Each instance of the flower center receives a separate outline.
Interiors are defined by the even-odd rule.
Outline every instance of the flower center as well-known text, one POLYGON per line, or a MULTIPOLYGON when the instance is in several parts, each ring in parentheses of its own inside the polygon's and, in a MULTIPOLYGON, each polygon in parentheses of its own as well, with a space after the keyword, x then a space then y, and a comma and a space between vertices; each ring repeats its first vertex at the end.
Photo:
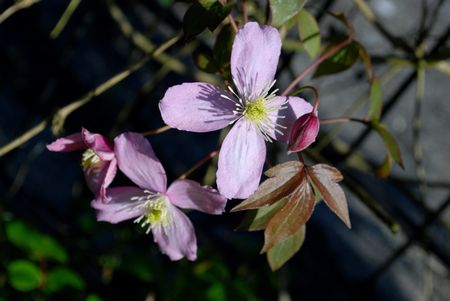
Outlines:
POLYGON ((153 227, 160 226, 166 227, 170 225, 171 217, 169 213, 168 202, 167 197, 158 193, 155 193, 145 190, 146 195, 139 197, 133 197, 132 200, 143 200, 144 202, 139 207, 145 208, 145 212, 134 221, 136 223, 140 223, 142 227, 148 227, 145 234, 148 234, 153 227))
POLYGON ((268 115, 265 105, 266 99, 261 97, 262 98, 258 98, 252 102, 250 101, 247 102, 243 114, 245 116, 249 119, 253 121, 261 121, 265 119, 268 115))
POLYGON ((86 168, 91 167, 97 167, 102 160, 100 158, 92 149, 87 149, 82 155, 82 167, 86 168))

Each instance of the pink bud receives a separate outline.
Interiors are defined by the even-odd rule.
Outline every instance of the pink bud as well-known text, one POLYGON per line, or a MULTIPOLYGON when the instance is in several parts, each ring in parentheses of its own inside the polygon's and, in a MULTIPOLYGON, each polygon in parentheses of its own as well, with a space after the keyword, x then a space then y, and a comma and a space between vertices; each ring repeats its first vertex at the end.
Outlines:
POLYGON ((305 149, 314 142, 318 134, 319 130, 319 120, 316 112, 313 112, 303 115, 295 121, 291 129, 289 142, 289 146, 288 148, 289 152, 297 152, 301 151, 305 149))

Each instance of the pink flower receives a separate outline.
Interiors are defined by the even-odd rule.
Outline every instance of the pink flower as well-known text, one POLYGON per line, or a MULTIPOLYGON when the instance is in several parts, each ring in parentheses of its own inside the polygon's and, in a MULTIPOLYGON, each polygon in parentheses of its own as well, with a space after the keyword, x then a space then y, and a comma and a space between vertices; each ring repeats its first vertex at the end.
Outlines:
POLYGON ((52 143, 47 145, 47 149, 54 152, 68 152, 81 150, 85 150, 82 156, 82 165, 86 181, 89 188, 95 195, 100 197, 103 201, 108 201, 105 196, 106 188, 110 185, 114 178, 117 170, 117 164, 114 152, 114 148, 112 142, 100 134, 91 133, 86 129, 82 128, 81 133, 77 133, 58 139, 52 143))
POLYGON ((108 189, 107 193, 111 200, 108 204, 96 199, 92 202, 92 206, 98 210, 97 220, 115 223, 134 218, 136 223, 140 223, 143 227, 147 227, 147 233, 152 232, 154 240, 159 246, 162 252, 169 256, 171 260, 178 260, 184 257, 192 261, 196 259, 197 248, 195 232, 192 224, 188 218, 178 207, 186 209, 193 209, 212 214, 221 214, 226 204, 226 199, 213 189, 208 187, 202 187, 196 182, 189 180, 178 180, 174 182, 167 189, 167 180, 164 168, 154 153, 150 143, 142 135, 135 133, 125 133, 115 138, 115 150, 120 170, 139 187, 121 187, 108 189))
POLYGON ((289 144, 288 148, 289 152, 297 152, 301 151, 305 149, 314 142, 318 134, 319 130, 319 120, 317 116, 317 112, 312 112, 302 116, 296 120, 292 127, 290 135, 289 144))
POLYGON ((275 83, 274 79, 281 48, 281 40, 279 32, 275 28, 268 26, 260 26, 253 21, 245 25, 237 34, 233 45, 231 59, 231 69, 236 92, 229 86, 227 91, 207 83, 186 83, 169 88, 160 102, 160 110, 165 123, 172 127, 182 130, 197 132, 207 132, 221 129, 232 123, 236 122, 223 142, 219 156, 217 176, 217 183, 220 193, 229 198, 248 198, 258 187, 266 155, 266 149, 265 140, 269 141, 273 139, 287 143, 291 124, 300 116, 311 111, 312 106, 299 97, 275 96, 277 90, 270 92, 275 83))

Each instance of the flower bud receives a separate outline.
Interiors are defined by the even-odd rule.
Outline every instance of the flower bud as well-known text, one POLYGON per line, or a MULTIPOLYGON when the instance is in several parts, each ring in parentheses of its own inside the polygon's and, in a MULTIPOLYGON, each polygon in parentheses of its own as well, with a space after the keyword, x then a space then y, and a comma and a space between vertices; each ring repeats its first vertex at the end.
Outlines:
POLYGON ((297 152, 301 151, 305 149, 314 142, 318 134, 319 130, 319 120, 316 112, 313 112, 303 115, 295 121, 291 129, 289 141, 288 152, 297 152))

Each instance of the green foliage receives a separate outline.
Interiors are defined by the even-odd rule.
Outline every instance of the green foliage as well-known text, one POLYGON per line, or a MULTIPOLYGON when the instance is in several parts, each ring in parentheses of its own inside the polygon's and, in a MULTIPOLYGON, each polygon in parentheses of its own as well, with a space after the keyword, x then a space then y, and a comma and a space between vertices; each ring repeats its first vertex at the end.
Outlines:
POLYGON ((307 0, 270 0, 270 5, 272 16, 272 26, 278 27, 282 25, 297 14, 303 7, 307 0))
POLYGON ((84 290, 85 284, 83 280, 77 273, 72 270, 68 268, 63 267, 59 267, 54 269, 49 272, 47 276, 46 291, 50 293, 54 293, 68 287, 79 290, 84 290))
POLYGON ((382 108, 382 96, 381 85, 379 80, 374 80, 371 85, 370 92, 370 106, 369 111, 367 117, 367 119, 373 121, 377 121, 380 119, 382 108))
POLYGON ((272 271, 278 270, 280 268, 291 258, 298 252, 303 244, 305 237, 305 231, 306 227, 302 226, 295 234, 278 244, 271 248, 267 253, 267 259, 272 271))
POLYGON ((319 26, 316 21, 314 17, 307 11, 304 9, 299 12, 298 17, 298 27, 300 39, 302 41, 304 49, 308 53, 310 57, 316 57, 320 50, 321 39, 319 26))
POLYGON ((63 263, 67 262, 68 256, 64 249, 56 240, 49 236, 41 233, 35 230, 26 224, 20 221, 8 222, 6 226, 6 233, 9 241, 17 247, 29 253, 33 258, 40 259, 51 259, 63 263))
POLYGON ((26 292, 34 290, 38 288, 41 283, 42 276, 39 268, 33 263, 29 261, 23 260, 17 260, 9 263, 7 267, 8 273, 8 279, 12 287, 18 291, 26 292))
POLYGON ((375 121, 372 121, 371 124, 372 128, 377 132, 383 141, 385 145, 389 155, 392 156, 392 159, 403 168, 403 163, 400 149, 394 136, 388 131, 384 125, 379 122, 375 121))
POLYGON ((211 50, 207 48, 198 48, 193 54, 194 63, 201 71, 209 73, 215 73, 219 71, 219 69, 213 57, 213 54, 211 50))
MULTIPOLYGON (((341 49, 334 54, 330 57, 320 64, 313 76, 318 77, 322 76, 329 75, 341 72, 349 68, 358 60, 360 52, 358 45, 353 42, 341 49)), ((324 53, 328 52, 331 49, 336 46, 336 44, 332 44, 325 49, 324 53)))
POLYGON ((193 3, 186 12, 183 19, 183 27, 184 35, 186 40, 190 40, 202 32, 207 28, 211 31, 215 30, 217 27, 230 12, 232 7, 228 5, 222 5, 219 1, 207 0, 193 3))
POLYGON ((94 294, 89 294, 91 295, 88 295, 85 301, 103 301, 103 299, 101 299, 98 295, 94 294))

